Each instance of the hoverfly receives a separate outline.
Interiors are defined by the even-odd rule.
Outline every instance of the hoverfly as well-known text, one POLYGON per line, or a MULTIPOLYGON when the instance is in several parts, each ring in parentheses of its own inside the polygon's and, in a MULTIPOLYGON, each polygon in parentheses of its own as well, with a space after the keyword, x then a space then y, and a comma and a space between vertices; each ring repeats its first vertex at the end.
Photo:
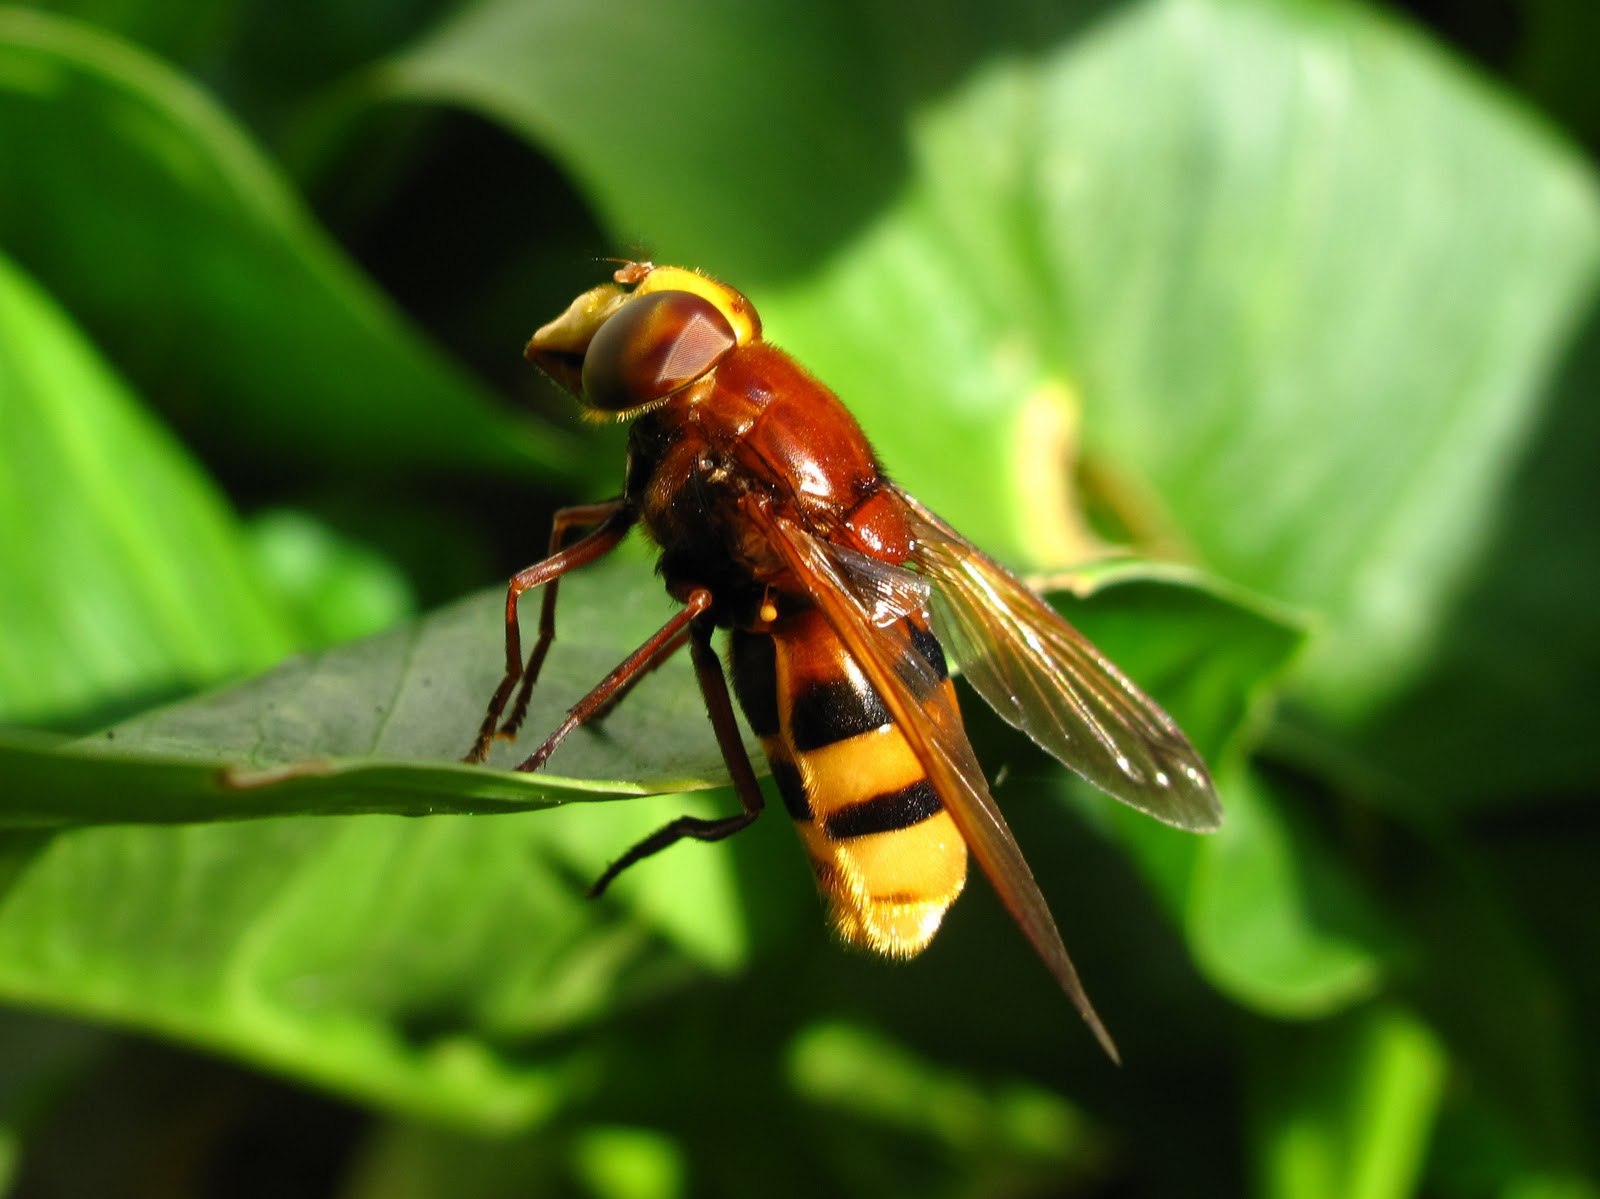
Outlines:
POLYGON ((712 633, 728 627, 734 693, 767 758, 778 793, 800 833, 836 929, 846 941, 898 958, 921 952, 964 885, 969 849, 1051 972, 1111 1057, 1117 1053, 1082 986, 1035 880, 992 797, 962 725, 945 653, 1003 718, 1104 791, 1164 822, 1198 832, 1217 828, 1222 814, 1203 762, 1171 719, 1037 595, 886 477, 860 428, 835 394, 764 338, 755 308, 735 289, 688 269, 627 262, 532 336, 525 355, 576 397, 590 416, 631 421, 624 487, 619 498, 557 512, 546 558, 511 578, 505 616, 506 668, 467 760, 482 763, 495 736, 514 736, 552 639, 558 578, 605 555, 639 524, 661 549, 658 570, 681 610, 593 689, 518 769, 536 771, 573 729, 613 707, 632 684, 686 644, 742 811, 716 820, 682 816, 623 854, 593 886, 597 895, 624 869, 684 838, 717 841, 747 827, 764 807, 761 790, 742 741, 712 633), (538 637, 524 665, 518 621, 519 596, 544 585, 538 637))

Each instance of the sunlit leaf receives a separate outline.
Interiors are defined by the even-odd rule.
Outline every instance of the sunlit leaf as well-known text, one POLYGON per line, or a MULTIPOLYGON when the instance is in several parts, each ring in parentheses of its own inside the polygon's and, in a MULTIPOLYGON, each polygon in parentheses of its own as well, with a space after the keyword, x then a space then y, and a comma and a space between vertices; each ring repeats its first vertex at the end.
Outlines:
MULTIPOLYGON (((535 292, 592 253, 515 189, 479 194, 503 174, 588 198, 614 245, 710 269, 750 292, 775 339, 842 392, 897 479, 1006 561, 1055 572, 1113 541, 1184 567, 1135 573, 1062 608, 1177 717, 1214 765, 1228 821, 1207 839, 1162 828, 1081 787, 974 703, 966 711, 981 757, 1130 1067, 1104 1064, 977 879, 926 956, 899 969, 828 945, 801 851, 777 809, 730 845, 683 845, 632 870, 598 906, 578 896, 620 849, 683 811, 732 811, 728 791, 489 814, 722 776, 686 663, 669 663, 599 730, 575 734, 542 779, 457 765, 500 668, 498 593, 132 722, 92 749, 8 739, 0 769, 0 997, 181 1038, 427 1119, 525 1135, 490 1146, 406 1123, 360 1159, 345 1183, 353 1196, 567 1192, 964 1195, 1091 1187, 1154 1193, 1536 1195, 1592 1192, 1590 977, 1584 797, 1600 778, 1600 647, 1595 410, 1597 195, 1593 169, 1488 81, 1379 9, 1263 0, 1103 0, 1041 5, 468 1, 403 51, 315 97, 250 72, 303 35, 302 80, 425 21, 429 0, 371 18, 250 4, 180 26, 136 2, 107 17, 192 69, 270 141, 300 109, 318 136, 322 209, 372 271, 428 319, 531 329, 517 274, 537 262, 535 292), (398 212, 469 225, 495 261, 450 263, 431 300, 417 298, 457 244, 398 212), (494 147, 458 179, 462 130, 494 147), (350 811, 478 816, 259 818, 350 811)), ((597 466, 495 420, 314 229, 276 171, 190 83, 89 27, 9 10, 0 19, 0 242, 183 435, 249 450, 218 468, 240 498, 312 512, 367 503, 373 519, 329 520, 330 539, 266 522, 252 548, 332 551, 328 559, 265 552, 283 578, 263 591, 321 641, 375 611, 336 595, 370 542, 435 597, 495 571, 407 553, 403 531, 442 491, 408 473, 403 503, 367 501, 365 468, 452 467, 450 505, 502 470, 616 485, 621 457, 597 466)), ((638 560, 567 588, 556 656, 514 760, 669 607, 638 560)), ((470 557, 489 524, 439 511, 441 542, 470 557)), ((1552 60, 1518 33, 1494 47, 1525 78, 1552 60)), ((1530 7, 1519 30, 1563 29, 1556 0, 1530 7)), ((108 513, 67 488, 73 520, 98 529, 108 513)), ((62 639, 28 645, 53 670, 62 639)))
POLYGON ((80 722, 91 712, 168 695, 267 665, 295 645, 285 613, 263 589, 239 530, 216 491, 44 294, 0 256, 0 563, 0 627, 0 722, 80 722))
POLYGON ((1426 662, 1434 630, 1485 543, 1486 527, 1543 409, 1545 385, 1593 285, 1600 260, 1600 208, 1592 175, 1574 158, 1397 27, 1353 8, 1186 0, 1020 19, 1014 12, 975 28, 952 7, 875 7, 868 27, 896 31, 892 40, 848 38, 813 56, 829 16, 774 6, 733 12, 707 0, 676 13, 704 53, 737 36, 741 65, 802 64, 803 82, 752 88, 733 106, 723 73, 682 69, 671 74, 673 112, 718 134, 664 144, 634 118, 656 106, 660 72, 622 72, 600 90, 579 84, 572 65, 620 29, 651 30, 596 11, 536 9, 482 0, 393 65, 393 87, 477 106, 555 152, 585 184, 621 240, 643 235, 656 252, 755 283, 771 332, 843 393, 907 486, 988 546, 1044 557, 1060 544, 1058 519, 1017 483, 1065 466, 1078 417, 1122 517, 1148 542, 1194 555, 1212 570, 1323 616, 1302 686, 1320 710, 1344 720, 1387 697, 1426 662), (815 270, 794 274, 793 249, 810 244, 788 198, 760 204, 737 185, 747 166, 762 188, 832 180, 806 207, 807 229, 851 228, 815 270), (844 144, 785 133, 842 99, 856 107, 844 144), (1041 404, 1064 434, 1029 435, 1041 404), (852 171, 866 136, 877 165, 852 171), (849 57, 875 51, 873 68, 849 69, 849 57), (880 89, 860 98, 856 78, 878 79, 880 89), (965 469, 946 469, 956 445, 965 469), (1022 42, 1028 55, 993 53, 1022 42))

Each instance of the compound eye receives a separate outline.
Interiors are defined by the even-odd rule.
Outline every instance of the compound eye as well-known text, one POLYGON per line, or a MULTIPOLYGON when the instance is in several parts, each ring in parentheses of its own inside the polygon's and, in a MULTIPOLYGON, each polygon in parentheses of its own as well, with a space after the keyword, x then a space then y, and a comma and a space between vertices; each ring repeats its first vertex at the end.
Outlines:
POLYGON ((728 321, 710 301, 687 291, 664 291, 633 298, 596 331, 585 355, 582 373, 583 396, 590 405, 602 411, 623 413, 658 401, 707 374, 738 342, 728 321))

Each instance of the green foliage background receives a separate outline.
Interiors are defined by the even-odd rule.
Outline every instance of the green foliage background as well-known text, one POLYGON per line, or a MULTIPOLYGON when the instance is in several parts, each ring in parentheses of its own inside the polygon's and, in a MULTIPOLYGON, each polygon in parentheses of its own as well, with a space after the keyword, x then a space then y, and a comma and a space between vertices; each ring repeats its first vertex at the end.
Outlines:
MULTIPOLYGON (((1596 540, 1600 109, 1581 50, 1600 29, 1576 0, 1523 0, 1500 28, 1473 7, 1437 23, 1478 65, 1391 10, 1306 0, 804 4, 685 0, 189 4, 88 0, 0 10, 0 1009, 0 1189, 13 1194, 436 1196, 929 1195, 1595 1196, 1600 1119, 1595 791, 1600 783, 1600 540, 1596 540), (980 883, 921 960, 901 967, 846 955, 828 941, 793 834, 773 818, 723 847, 686 846, 634 871, 600 904, 581 893, 606 860, 676 812, 729 807, 687 664, 663 671, 536 779, 458 765, 497 674, 500 580, 541 553, 552 508, 618 488, 620 432, 584 426, 519 360, 521 342, 623 252, 704 267, 753 296, 772 335, 844 395, 899 479, 982 545, 1049 578, 1059 604, 1178 717, 1214 765, 1228 820, 1214 838, 1180 835, 1104 801, 969 702, 973 738, 1127 1065, 1106 1064, 980 883), (1136 556, 1084 568, 1102 541, 1136 556)), ((530 728, 544 728, 670 610, 641 549, 574 578, 530 728)))

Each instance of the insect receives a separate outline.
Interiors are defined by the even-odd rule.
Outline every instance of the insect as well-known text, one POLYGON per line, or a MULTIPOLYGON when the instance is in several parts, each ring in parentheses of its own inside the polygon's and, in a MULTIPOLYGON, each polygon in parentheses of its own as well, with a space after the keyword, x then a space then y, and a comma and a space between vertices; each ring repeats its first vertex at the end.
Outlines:
POLYGON ((989 790, 963 728, 946 654, 1002 717, 1101 789, 1162 821, 1197 832, 1218 828, 1222 813, 1202 760, 1170 718, 1036 594, 885 476, 861 429, 835 394, 764 338, 750 301, 729 286, 685 268, 625 263, 532 336, 525 355, 578 398, 588 416, 631 422, 623 491, 611 501, 563 509, 554 518, 548 557, 511 578, 505 614, 505 671, 466 760, 482 763, 494 738, 514 736, 551 643, 559 578, 609 553, 636 524, 660 547, 659 573, 682 608, 576 705, 519 769, 537 771, 572 730, 608 711, 637 680, 687 644, 712 725, 743 810, 718 819, 681 816, 625 853, 594 884, 597 895, 624 869, 682 839, 720 840, 748 826, 763 809, 763 796, 740 734, 712 632, 727 627, 734 693, 768 761, 778 794, 798 828, 834 924, 846 942, 904 958, 923 950, 965 883, 968 851, 1109 1055, 1117 1051, 1084 991, 1045 901, 989 790), (543 585, 538 637, 524 664, 518 620, 518 597, 543 585))

